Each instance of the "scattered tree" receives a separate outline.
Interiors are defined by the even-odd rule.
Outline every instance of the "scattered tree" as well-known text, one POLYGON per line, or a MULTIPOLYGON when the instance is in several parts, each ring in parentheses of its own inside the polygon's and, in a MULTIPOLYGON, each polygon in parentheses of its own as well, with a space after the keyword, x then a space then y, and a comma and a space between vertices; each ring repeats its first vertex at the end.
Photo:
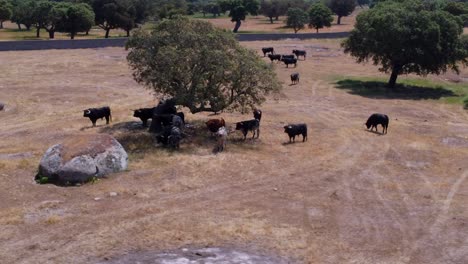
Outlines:
POLYGON ((53 3, 52 7, 48 15, 43 28, 48 32, 50 40, 55 38, 55 33, 60 26, 60 23, 63 23, 64 18, 67 16, 67 12, 69 7, 69 3, 61 2, 57 3, 53 3))
POLYGON ((40 32, 41 28, 45 28, 47 24, 49 17, 50 12, 54 4, 53 2, 45 0, 46 1, 39 1, 36 6, 33 12, 34 24, 36 28, 36 37, 39 38, 40 36, 40 32))
POLYGON ((11 20, 10 19, 12 15, 12 8, 10 4, 10 3, 5 0, 0 0, 0 29, 4 28, 3 27, 3 22, 9 20, 11 20))
POLYGON ((128 40, 126 48, 130 50, 127 59, 133 71, 133 75, 136 81, 145 85, 161 95, 174 97, 177 104, 188 108, 192 113, 205 112, 218 112, 224 109, 246 111, 248 108, 263 102, 267 94, 278 91, 281 87, 271 66, 263 61, 252 51, 241 46, 235 38, 233 34, 216 28, 208 22, 180 17, 169 20, 165 20, 158 24, 151 33, 144 30, 136 30, 128 40))
POLYGON ((331 22, 333 22, 333 13, 328 7, 321 3, 317 3, 313 5, 312 5, 309 11, 309 27, 311 28, 315 28, 318 34, 318 30, 324 27, 331 27, 331 22))
POLYGON ((447 12, 439 10, 431 11, 424 8, 424 3, 419 0, 408 0, 402 3, 387 1, 380 3, 371 9, 358 15, 355 26, 350 35, 343 43, 345 53, 349 53, 356 58, 358 63, 372 60, 374 65, 381 65, 380 71, 391 74, 388 84, 389 88, 394 88, 398 75, 403 74, 414 73, 419 75, 438 74, 445 72, 449 69, 458 72, 459 63, 468 65, 468 41, 461 37, 463 31, 460 20, 447 12))
POLYGON ((35 0, 17 0, 11 3, 13 3, 13 10, 12 14, 11 21, 17 24, 19 29, 21 29, 21 24, 25 25, 25 26, 28 31, 34 23, 34 19, 33 14, 35 8, 37 4, 35 0))
POLYGON ((81 3, 76 4, 69 4, 66 7, 66 11, 63 15, 59 23, 58 24, 57 31, 70 33, 71 39, 75 39, 74 38, 78 32, 86 32, 94 25, 94 21, 95 17, 91 7, 87 4, 81 3))
POLYGON ((287 3, 283 0, 262 0, 260 3, 260 8, 259 13, 269 18, 270 19, 270 23, 273 23, 273 19, 285 14, 287 10, 287 3))
POLYGON ((341 19, 342 17, 350 15, 354 10, 356 6, 356 0, 330 0, 328 4, 330 9, 338 16, 337 23, 339 26, 341 23, 341 19))
POLYGON ((306 12, 298 8, 289 8, 287 12, 287 18, 286 23, 287 27, 293 28, 295 33, 304 28, 308 21, 308 17, 306 12))
POLYGON ((241 25, 241 21, 244 21, 247 15, 247 14, 256 15, 259 9, 259 2, 256 0, 223 0, 219 2, 222 12, 230 11, 228 12, 232 22, 236 22, 233 32, 237 33, 239 28, 241 25))

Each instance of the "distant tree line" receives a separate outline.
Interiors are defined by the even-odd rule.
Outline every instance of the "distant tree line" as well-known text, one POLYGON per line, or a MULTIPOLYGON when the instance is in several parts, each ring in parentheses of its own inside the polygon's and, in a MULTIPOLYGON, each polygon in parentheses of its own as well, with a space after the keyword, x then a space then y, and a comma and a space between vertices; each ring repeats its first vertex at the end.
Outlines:
MULTIPOLYGON (((129 36, 131 30, 149 20, 157 21, 166 18, 171 18, 177 15, 192 15, 196 13, 217 17, 227 13, 235 25, 233 31, 237 32, 247 15, 262 15, 269 18, 270 23, 279 20, 279 16, 288 16, 286 24, 296 32, 308 25, 317 30, 331 24, 330 13, 337 15, 337 24, 341 24, 341 18, 350 15, 357 5, 373 7, 388 0, 0 0, 0 28, 4 27, 3 22, 9 20, 17 24, 19 29, 23 26, 29 31, 33 26, 37 32, 36 36, 40 38, 40 30, 44 28, 48 33, 50 38, 54 38, 55 32, 68 32, 73 39, 78 32, 88 32, 94 26, 98 26, 106 32, 105 37, 109 37, 109 32, 113 29, 124 29, 129 36)), ((468 0, 424 0, 425 6, 444 10, 458 17, 468 26, 468 0)))

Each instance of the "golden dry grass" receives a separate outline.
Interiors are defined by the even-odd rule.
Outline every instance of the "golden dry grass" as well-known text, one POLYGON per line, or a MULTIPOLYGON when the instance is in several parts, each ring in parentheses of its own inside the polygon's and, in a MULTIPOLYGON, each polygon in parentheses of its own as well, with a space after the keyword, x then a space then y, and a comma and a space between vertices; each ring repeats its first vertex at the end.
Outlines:
MULTIPOLYGON (((304 48, 312 55, 293 69, 279 64, 275 66, 279 79, 284 81, 283 96, 278 100, 270 99, 261 107, 263 114, 260 139, 241 142, 239 133, 231 133, 226 151, 215 156, 211 152, 215 142, 207 133, 197 136, 193 143, 183 142, 180 151, 169 151, 154 146, 154 141, 143 129, 139 129, 130 109, 153 106, 156 102, 150 92, 134 82, 125 60, 126 52, 120 48, 10 52, 0 53, 0 60, 9 62, 0 66, 0 100, 6 103, 6 111, 0 113, 0 198, 0 258, 2 263, 93 263, 128 252, 142 250, 164 250, 187 246, 231 246, 256 249, 291 258, 293 263, 467 263, 468 212, 466 208, 468 167, 466 162, 467 146, 443 143, 445 138, 455 138, 462 142, 468 142, 468 114, 458 105, 450 105, 431 100, 375 99, 350 94, 334 87, 331 80, 337 76, 370 77, 387 77, 371 65, 359 65, 342 53, 337 40, 307 41, 288 41, 243 43, 258 52, 262 46, 273 46, 282 54, 294 48, 304 48), (35 184, 33 180, 41 156, 49 146, 80 134, 110 133, 120 140, 130 154, 129 170, 91 184, 69 188, 35 184), (388 135, 382 136, 364 131, 363 123, 372 112, 386 112, 391 118, 388 135), (91 122, 82 116, 82 109, 104 105, 111 106, 114 122, 109 126, 98 120, 98 128, 91 128, 91 122), (310 129, 308 142, 289 144, 281 126, 289 123, 306 122, 310 129), (299 85, 290 86, 289 75, 299 71, 301 78, 299 85)), ((230 124, 252 116, 223 112, 222 116, 230 124)), ((199 124, 211 117, 205 114, 190 115, 186 111, 188 123, 199 124)), ((448 76, 427 76, 428 81, 447 82, 448 76)), ((464 68, 461 77, 468 78, 468 71, 464 68)))

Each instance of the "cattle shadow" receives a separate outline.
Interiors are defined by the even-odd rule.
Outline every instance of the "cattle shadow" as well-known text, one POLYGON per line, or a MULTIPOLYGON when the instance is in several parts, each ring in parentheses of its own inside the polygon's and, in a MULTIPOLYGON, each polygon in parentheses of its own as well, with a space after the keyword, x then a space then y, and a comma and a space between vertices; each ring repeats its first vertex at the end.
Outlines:
POLYGON ((411 85, 397 84, 394 89, 388 88, 386 82, 380 81, 363 81, 359 80, 345 79, 336 82, 336 88, 347 91, 348 93, 374 99, 399 99, 414 100, 435 99, 439 99, 443 97, 453 97, 457 95, 451 91, 441 86, 433 87, 426 87, 411 85))
POLYGON ((364 129, 363 130, 369 133, 371 133, 381 136, 386 135, 382 132, 379 132, 374 130, 364 129))

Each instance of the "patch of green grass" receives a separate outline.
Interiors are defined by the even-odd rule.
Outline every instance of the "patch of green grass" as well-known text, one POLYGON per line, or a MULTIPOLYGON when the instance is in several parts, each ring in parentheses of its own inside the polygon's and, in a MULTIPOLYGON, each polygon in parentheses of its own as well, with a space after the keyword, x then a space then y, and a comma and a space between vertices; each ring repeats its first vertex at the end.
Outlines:
POLYGON ((391 89, 387 87, 387 79, 379 78, 359 77, 361 78, 347 77, 343 77, 334 77, 332 81, 336 84, 336 88, 348 91, 349 93, 375 99, 397 99, 420 100, 438 100, 445 103, 456 104, 462 104, 466 97, 468 97, 468 85, 464 84, 446 83, 436 82, 426 79, 419 79, 401 78, 397 80, 397 84, 395 88, 391 89))
POLYGON ((467 109, 468 111, 468 96, 465 96, 464 100, 463 101, 464 109, 467 109))

